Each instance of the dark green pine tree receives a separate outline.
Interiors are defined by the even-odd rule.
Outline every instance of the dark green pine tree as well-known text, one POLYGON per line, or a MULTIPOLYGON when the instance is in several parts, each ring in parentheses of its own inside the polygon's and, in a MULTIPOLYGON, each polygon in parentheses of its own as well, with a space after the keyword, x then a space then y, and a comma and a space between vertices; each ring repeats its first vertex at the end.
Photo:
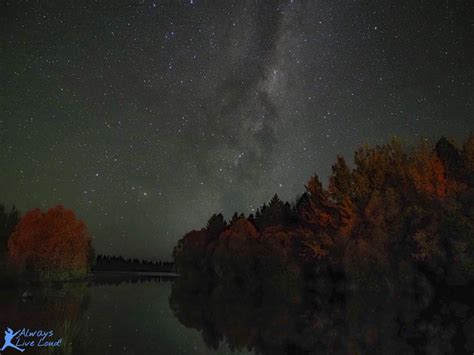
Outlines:
POLYGON ((271 226, 283 225, 285 226, 289 224, 291 220, 292 212, 292 208, 288 202, 284 203, 276 193, 271 200, 268 205, 264 204, 261 208, 257 210, 255 217, 255 221, 256 227, 260 230, 264 229, 271 226))
POLYGON ((220 213, 218 214, 213 214, 208 221, 207 224, 206 228, 212 238, 214 238, 218 237, 227 226, 227 222, 225 221, 224 216, 220 213))

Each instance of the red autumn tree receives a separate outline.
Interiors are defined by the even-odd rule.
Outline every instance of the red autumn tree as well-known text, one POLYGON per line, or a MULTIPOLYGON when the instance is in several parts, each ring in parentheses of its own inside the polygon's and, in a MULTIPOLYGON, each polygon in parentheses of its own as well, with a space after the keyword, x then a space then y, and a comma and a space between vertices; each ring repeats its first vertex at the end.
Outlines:
POLYGON ((11 264, 20 271, 29 271, 46 278, 65 278, 84 275, 88 271, 92 257, 91 239, 84 223, 76 218, 74 212, 61 206, 57 206, 44 212, 38 209, 31 210, 24 215, 8 240, 8 254, 11 264))

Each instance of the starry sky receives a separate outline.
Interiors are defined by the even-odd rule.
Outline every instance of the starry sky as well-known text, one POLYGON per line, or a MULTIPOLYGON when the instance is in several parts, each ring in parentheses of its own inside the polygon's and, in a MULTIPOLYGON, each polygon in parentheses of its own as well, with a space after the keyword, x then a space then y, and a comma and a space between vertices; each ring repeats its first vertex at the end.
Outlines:
POLYGON ((23 211, 36 207, 44 208, 61 204, 74 210, 88 224, 97 252, 169 260, 172 248, 185 231, 203 226, 212 213, 221 211, 228 217, 235 211, 250 213, 276 193, 290 201, 303 191, 308 177, 316 171, 325 182, 337 153, 351 159, 353 150, 363 143, 379 144, 396 135, 409 145, 422 139, 434 140, 444 135, 460 141, 474 128, 473 91, 474 26, 467 1, 313 1, 293 0, 277 1, 131 0, 101 1, 14 1, 0 2, 0 203, 15 204, 23 211))

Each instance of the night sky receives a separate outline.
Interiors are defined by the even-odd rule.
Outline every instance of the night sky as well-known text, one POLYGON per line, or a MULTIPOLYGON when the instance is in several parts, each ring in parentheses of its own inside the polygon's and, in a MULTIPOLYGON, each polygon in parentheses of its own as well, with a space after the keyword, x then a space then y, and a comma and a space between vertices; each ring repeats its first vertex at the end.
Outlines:
POLYGON ((277 192, 283 199, 294 200, 311 174, 318 172, 324 182, 338 153, 351 160, 353 150, 363 143, 384 143, 396 135, 409 145, 422 139, 434 140, 444 135, 460 141, 474 128, 473 89, 474 26, 468 1, 225 1, 179 0, 55 1, 14 1, 0 2, 0 203, 15 204, 23 211, 36 207, 46 208, 60 204, 73 209, 88 224, 98 253, 169 259, 172 248, 185 231, 203 226, 212 213, 223 211, 228 218, 234 211, 250 213, 277 192))

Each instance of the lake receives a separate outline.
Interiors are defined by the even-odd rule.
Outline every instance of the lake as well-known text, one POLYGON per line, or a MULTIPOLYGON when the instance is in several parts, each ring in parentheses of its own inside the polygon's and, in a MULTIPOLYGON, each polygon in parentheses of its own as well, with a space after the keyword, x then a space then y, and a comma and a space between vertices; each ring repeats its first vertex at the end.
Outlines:
MULTIPOLYGON (((143 276, 126 279, 117 276, 108 278, 98 277, 86 283, 74 282, 47 289, 30 289, 31 295, 20 296, 18 292, 2 292, 0 296, 0 325, 14 329, 27 328, 31 330, 54 330, 54 338, 62 338, 63 342, 59 348, 28 347, 24 353, 93 354, 245 354, 253 353, 276 354, 362 354, 472 353, 474 346, 474 324, 473 303, 466 288, 454 288, 442 295, 435 296, 431 290, 406 290, 402 293, 385 294, 385 291, 361 289, 340 297, 320 284, 318 294, 305 295, 296 293, 282 297, 269 290, 261 290, 257 293, 222 285, 213 288, 201 283, 188 283, 178 278, 143 276)), ((10 349, 4 352, 14 354, 15 350, 10 349)))
MULTIPOLYGON (((198 331, 187 328, 178 321, 169 305, 169 300, 173 279, 136 280, 114 284, 102 280, 103 284, 95 284, 89 285, 74 283, 55 290, 32 290, 32 299, 23 299, 15 292, 2 292, 0 296, 0 327, 8 326, 14 329, 26 327, 33 329, 52 329, 70 342, 73 346, 62 346, 62 353, 107 354, 231 354, 225 343, 216 350, 209 349, 198 331)), ((48 350, 30 347, 24 353, 44 353, 48 350)), ((14 350, 6 350, 5 354, 18 352, 14 350)))

